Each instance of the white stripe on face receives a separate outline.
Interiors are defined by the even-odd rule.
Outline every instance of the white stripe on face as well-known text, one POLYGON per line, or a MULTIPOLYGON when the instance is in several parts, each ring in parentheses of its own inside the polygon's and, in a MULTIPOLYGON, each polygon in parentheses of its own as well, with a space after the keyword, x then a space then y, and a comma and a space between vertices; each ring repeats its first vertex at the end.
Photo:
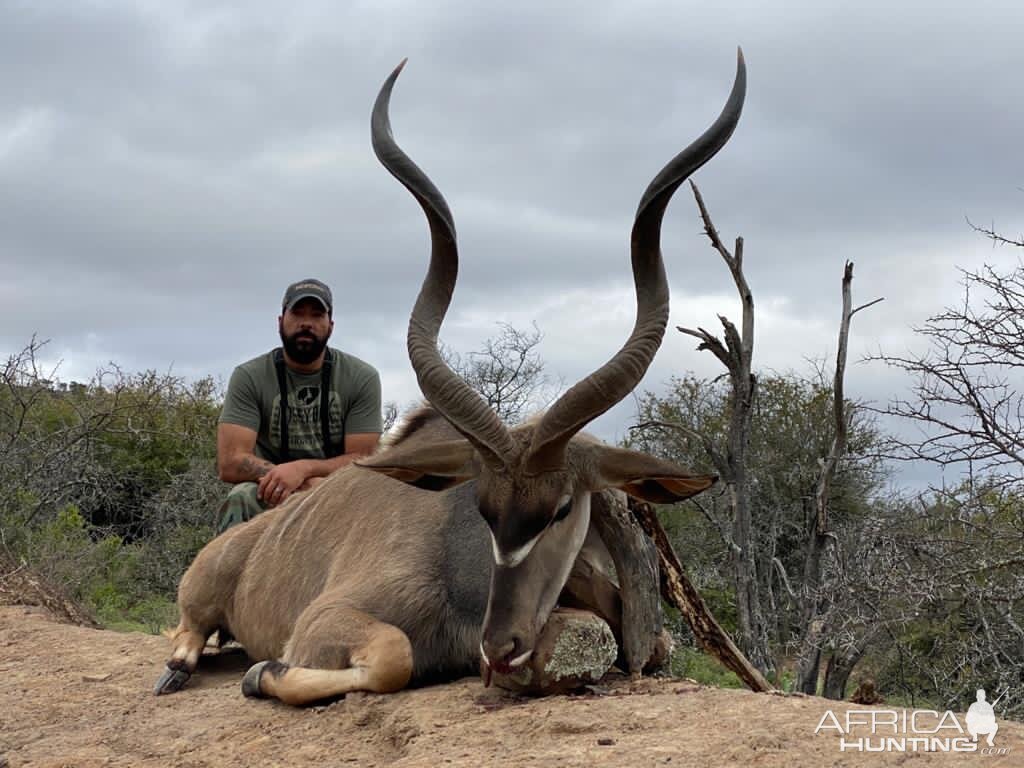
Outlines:
POLYGON ((541 534, 539 534, 520 547, 504 554, 500 552, 495 538, 493 532, 491 532, 492 544, 493 551, 496 564, 507 567, 514 567, 523 561, 532 550, 539 538, 541 534))
MULTIPOLYGON (((498 547, 493 532, 491 532, 493 553, 496 564, 508 567, 515 567, 527 557, 541 536, 547 529, 546 527, 542 532, 520 547, 505 554, 501 553, 498 547)), ((571 495, 565 495, 559 500, 556 510, 573 500, 571 495)))

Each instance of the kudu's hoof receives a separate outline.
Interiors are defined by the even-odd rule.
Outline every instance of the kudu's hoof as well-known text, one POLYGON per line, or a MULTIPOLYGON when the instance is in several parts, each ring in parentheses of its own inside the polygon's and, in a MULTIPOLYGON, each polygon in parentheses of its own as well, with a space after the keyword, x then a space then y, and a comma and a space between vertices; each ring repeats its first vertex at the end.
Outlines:
POLYGON ((241 687, 243 695, 249 698, 265 698, 260 688, 260 679, 264 670, 271 661, 262 661, 250 667, 242 680, 241 687))
POLYGON ((191 677, 191 673, 187 670, 182 668, 173 668, 168 664, 164 672, 158 680, 154 688, 154 694, 159 695, 173 693, 179 691, 191 677))

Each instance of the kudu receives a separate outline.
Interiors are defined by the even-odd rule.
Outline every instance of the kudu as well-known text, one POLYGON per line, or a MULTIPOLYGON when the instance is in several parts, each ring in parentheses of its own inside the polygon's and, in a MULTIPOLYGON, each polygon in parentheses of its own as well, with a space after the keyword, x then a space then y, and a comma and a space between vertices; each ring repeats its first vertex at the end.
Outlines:
POLYGON ((180 624, 173 633, 173 654, 155 692, 177 691, 193 671, 208 637, 218 629, 236 638, 257 662, 246 674, 241 688, 249 696, 272 696, 295 705, 359 690, 392 693, 414 680, 471 672, 481 661, 504 673, 526 661, 561 592, 589 533, 592 494, 611 487, 656 503, 681 500, 705 489, 715 480, 648 455, 608 446, 579 433, 586 424, 624 398, 640 381, 661 343, 668 317, 669 295, 660 249, 660 222, 675 189, 726 144, 740 116, 745 90, 745 70, 741 52, 731 95, 716 122, 657 175, 642 198, 632 231, 631 249, 638 313, 631 337, 607 363, 569 389, 538 419, 510 429, 443 361, 436 339, 455 286, 458 260, 453 220, 442 194, 393 140, 388 111, 392 89, 405 61, 391 74, 379 93, 372 114, 372 143, 378 159, 416 197, 428 220, 432 246, 429 269, 410 317, 408 351, 422 391, 433 406, 417 415, 394 445, 331 475, 315 489, 222 534, 203 549, 183 577, 179 589, 180 624))

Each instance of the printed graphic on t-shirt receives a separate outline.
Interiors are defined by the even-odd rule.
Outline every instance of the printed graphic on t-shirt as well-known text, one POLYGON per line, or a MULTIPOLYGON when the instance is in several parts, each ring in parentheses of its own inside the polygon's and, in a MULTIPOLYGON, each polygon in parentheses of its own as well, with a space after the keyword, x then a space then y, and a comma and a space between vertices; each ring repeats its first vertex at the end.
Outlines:
POLYGON ((304 386, 295 393, 295 398, 297 402, 303 406, 307 406, 318 401, 319 400, 320 388, 312 386, 304 386))
MULTIPOLYGON (((323 446, 320 407, 320 386, 303 386, 288 394, 288 441, 290 453, 323 456, 323 446)), ((343 434, 344 421, 339 396, 335 391, 328 394, 329 412, 329 426, 332 443, 340 442, 343 434)), ((273 401, 269 435, 269 441, 276 450, 280 450, 281 445, 280 418, 280 396, 276 395, 273 401)))

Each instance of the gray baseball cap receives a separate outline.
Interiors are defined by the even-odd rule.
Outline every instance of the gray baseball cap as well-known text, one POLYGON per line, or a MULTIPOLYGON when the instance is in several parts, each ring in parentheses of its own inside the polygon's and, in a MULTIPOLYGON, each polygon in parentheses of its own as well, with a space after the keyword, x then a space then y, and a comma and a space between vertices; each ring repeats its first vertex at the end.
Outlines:
POLYGON ((308 278, 292 284, 286 289, 282 303, 282 309, 287 310, 293 308, 296 303, 307 298, 314 298, 322 304, 329 314, 333 312, 333 302, 331 290, 327 285, 320 281, 312 278, 308 278))

